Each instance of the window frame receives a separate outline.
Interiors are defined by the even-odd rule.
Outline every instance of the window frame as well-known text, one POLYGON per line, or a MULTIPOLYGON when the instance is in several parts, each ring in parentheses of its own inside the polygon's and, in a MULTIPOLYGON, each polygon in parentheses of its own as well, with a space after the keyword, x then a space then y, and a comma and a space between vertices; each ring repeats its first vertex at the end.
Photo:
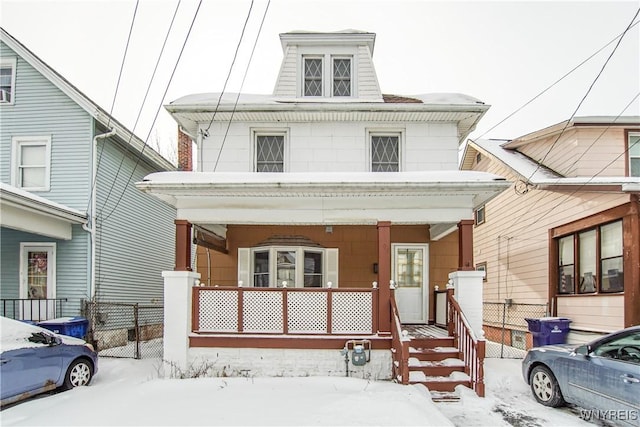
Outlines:
POLYGON ((349 55, 331 55, 331 74, 330 79, 331 83, 330 94, 331 97, 340 98, 349 98, 353 96, 353 56, 349 55), (349 95, 336 95, 335 90, 336 76, 334 70, 336 60, 346 60, 349 60, 349 95))
MULTIPOLYGON (((252 157, 253 161, 252 170, 256 173, 266 173, 258 171, 258 151, 257 147, 258 143, 258 138, 262 136, 283 136, 283 149, 282 172, 288 172, 289 144, 288 137, 289 133, 289 129, 273 128, 272 129, 266 128, 261 128, 259 129, 252 129, 252 157)), ((281 172, 273 172, 277 174, 281 172)))
POLYGON ((308 98, 319 98, 325 96, 325 88, 326 86, 324 81, 325 79, 325 59, 323 55, 318 55, 311 54, 307 55, 302 55, 302 71, 301 75, 302 79, 302 84, 301 93, 303 97, 308 98), (320 60, 320 95, 308 95, 306 92, 306 85, 307 79, 306 68, 307 60, 320 60))
POLYGON ((403 129, 390 128, 386 129, 382 128, 378 128, 374 129, 367 129, 367 146, 368 170, 370 172, 375 172, 373 166, 373 148, 372 146, 374 137, 382 137, 387 136, 394 137, 398 137, 398 168, 397 172, 403 171, 405 167, 404 156, 405 149, 404 148, 405 140, 404 136, 405 130, 403 129))
POLYGON ((631 138, 635 137, 639 138, 637 144, 640 144, 640 131, 636 131, 626 130, 625 147, 625 152, 628 154, 625 156, 626 160, 626 175, 629 177, 640 177, 640 172, 637 176, 632 174, 632 159, 637 159, 636 161, 640 163, 640 154, 637 156, 632 156, 631 149, 631 138))
POLYGON ((11 74, 10 97, 10 101, 0 101, 0 106, 7 105, 15 105, 16 81, 16 75, 17 59, 14 57, 0 57, 0 68, 11 67, 11 74))
POLYGON ((297 57, 297 73, 296 81, 298 97, 312 101, 320 98, 342 100, 356 97, 355 94, 357 86, 357 49, 349 47, 335 46, 331 50, 305 47, 300 48, 297 57), (334 87, 334 59, 349 59, 350 63, 350 95, 346 96, 340 95, 333 95, 334 87), (305 95, 306 69, 306 59, 321 59, 322 64, 321 77, 321 95, 305 95))
POLYGON ((605 259, 611 259, 619 257, 623 258, 623 266, 622 271, 618 271, 619 277, 622 284, 621 288, 617 290, 604 290, 603 287, 604 278, 602 250, 602 229, 613 224, 618 223, 622 232, 624 229, 624 223, 622 218, 619 218, 574 231, 570 233, 557 236, 553 238, 556 256, 554 263, 557 274, 556 282, 554 285, 556 294, 560 296, 574 295, 583 296, 592 296, 614 294, 624 294, 624 232, 622 235, 622 253, 613 257, 608 257, 605 259), (581 241, 581 236, 595 231, 595 271, 589 271, 590 275, 594 280, 594 290, 587 289, 582 278, 581 258, 583 254, 580 249, 581 241), (573 264, 566 262, 561 265, 560 241, 567 238, 572 243, 573 251, 573 264), (563 276, 562 271, 563 266, 572 266, 574 275, 571 279, 573 283, 569 287, 561 292, 563 276))
POLYGON ((294 283, 292 284, 287 280, 286 288, 322 288, 326 286, 328 275, 329 277, 327 252, 326 248, 303 246, 285 246, 275 245, 271 246, 254 247, 250 248, 250 267, 249 276, 252 280, 248 287, 284 288, 284 284, 279 282, 277 275, 278 271, 278 261, 277 256, 279 252, 295 252, 295 258, 294 283), (304 268, 305 256, 306 253, 312 253, 321 254, 322 270, 320 282, 322 286, 305 286, 305 281, 306 273, 304 268), (255 253, 268 253, 268 286, 255 286, 255 280, 256 274, 263 274, 266 272, 256 272, 255 253))
POLYGON ((42 135, 40 136, 16 136, 12 137, 11 185, 29 191, 50 191, 51 159, 51 135, 42 135), (45 147, 45 164, 37 167, 44 168, 44 181, 41 186, 26 187, 22 185, 21 174, 23 168, 21 164, 22 159, 21 154, 21 148, 24 146, 39 146, 42 145, 45 147))
POLYGON ((474 209, 474 218, 475 226, 483 225, 486 221, 486 205, 484 204, 474 209), (482 212, 481 219, 479 213, 479 212, 482 212))

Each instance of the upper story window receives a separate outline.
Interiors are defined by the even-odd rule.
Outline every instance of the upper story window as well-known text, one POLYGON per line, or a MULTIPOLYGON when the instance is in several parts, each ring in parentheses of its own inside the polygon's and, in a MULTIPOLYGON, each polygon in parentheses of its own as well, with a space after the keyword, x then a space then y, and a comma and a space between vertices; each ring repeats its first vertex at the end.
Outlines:
POLYGON ((371 172, 398 172, 400 169, 400 134, 395 133, 391 134, 381 134, 373 133, 370 135, 371 141, 371 172))
POLYGON ((622 219, 614 222, 602 225, 557 239, 558 249, 558 294, 587 294, 621 292, 624 290, 623 256, 623 242, 622 219))
POLYGON ((629 171, 629 176, 640 177, 640 133, 629 133, 628 138, 629 171))
POLYGON ((12 140, 12 148, 13 152, 12 161, 12 185, 26 190, 35 191, 49 191, 51 144, 51 140, 50 136, 36 136, 34 137, 14 137, 12 140))
POLYGON ((475 225, 479 225, 484 223, 485 221, 485 205, 482 205, 475 210, 475 225))
POLYGON ((265 246, 267 247, 239 248, 239 276, 242 276, 242 271, 246 268, 251 287, 283 287, 294 288, 306 287, 319 288, 328 286, 328 281, 333 278, 332 285, 336 286, 337 268, 337 249, 331 248, 296 246, 265 246), (245 259, 249 262, 248 268, 241 265, 245 259))
POLYGON ((16 58, 0 58, 0 104, 13 104, 14 102, 15 86, 16 58))
POLYGON ((285 150, 285 142, 286 132, 255 132, 255 172, 284 172, 285 150))
POLYGON ((303 71, 303 82, 302 95, 306 97, 349 97, 352 93, 353 77, 352 60, 351 56, 315 55, 304 55, 302 63, 303 71), (326 68, 325 64, 330 64, 326 68))

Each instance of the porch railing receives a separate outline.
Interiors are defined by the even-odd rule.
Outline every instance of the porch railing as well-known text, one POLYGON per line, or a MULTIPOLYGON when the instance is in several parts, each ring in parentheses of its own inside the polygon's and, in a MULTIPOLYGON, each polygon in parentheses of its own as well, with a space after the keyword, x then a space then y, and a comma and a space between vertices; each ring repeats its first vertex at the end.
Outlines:
POLYGON ((66 298, 44 299, 0 299, 2 316, 18 320, 32 321, 34 322, 57 318, 62 316, 64 312, 64 304, 69 300, 66 298))
POLYGON ((409 384, 409 367, 408 363, 409 357, 409 339, 402 334, 402 327, 394 293, 392 290, 390 299, 391 307, 391 319, 392 323, 391 327, 392 343, 391 349, 393 362, 393 378, 403 385, 409 384))
POLYGON ((486 344, 485 340, 477 337, 471 328, 460 307, 453 295, 453 290, 447 290, 448 320, 448 334, 454 338, 454 346, 458 348, 461 357, 465 364, 465 372, 469 375, 471 383, 471 387, 479 397, 485 397, 484 372, 484 361, 486 349, 486 344))
POLYGON ((377 310, 378 300, 378 289, 340 288, 265 288, 213 287, 195 286, 193 290, 193 312, 192 331, 199 333, 293 334, 375 334, 378 328, 377 310))

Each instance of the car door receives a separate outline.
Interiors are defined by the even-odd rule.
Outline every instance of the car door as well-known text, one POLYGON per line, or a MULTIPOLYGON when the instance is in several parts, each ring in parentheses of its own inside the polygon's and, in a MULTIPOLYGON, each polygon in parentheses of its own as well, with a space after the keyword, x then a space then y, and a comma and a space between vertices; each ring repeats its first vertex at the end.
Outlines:
POLYGON ((568 359, 569 367, 569 393, 576 402, 588 409, 599 409, 605 411, 625 411, 625 413, 638 413, 640 409, 640 349, 640 332, 620 335, 594 345, 588 355, 568 359), (637 357, 621 357, 621 350, 630 346, 638 348, 637 357))
POLYGON ((2 393, 2 399, 24 393, 31 393, 55 388, 61 379, 62 371, 62 358, 59 345, 44 345, 22 348, 3 352, 0 357, 0 378, 2 393))

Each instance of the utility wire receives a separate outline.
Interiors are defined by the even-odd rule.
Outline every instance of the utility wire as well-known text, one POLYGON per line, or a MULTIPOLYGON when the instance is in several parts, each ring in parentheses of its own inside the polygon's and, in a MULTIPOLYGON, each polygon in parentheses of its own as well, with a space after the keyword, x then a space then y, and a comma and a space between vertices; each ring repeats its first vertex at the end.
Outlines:
POLYGON ((155 124, 162 106, 162 103, 165 98, 185 48, 202 4, 202 0, 199 0, 197 8, 195 12, 188 31, 186 35, 178 57, 176 61, 168 82, 153 120, 143 146, 137 157, 136 162, 119 198, 111 211, 102 221, 107 221, 117 209, 122 199, 140 161, 148 140, 155 124))
POLYGON ((202 132, 203 136, 208 136, 208 132, 214 120, 216 114, 220 105, 222 98, 224 94, 232 72, 244 35, 251 13, 254 4, 254 0, 252 0, 241 33, 240 37, 238 41, 234 55, 221 93, 220 94, 218 101, 207 129, 202 132))
POLYGON ((263 26, 270 4, 270 0, 269 0, 266 6, 258 32, 249 58, 239 90, 237 94, 235 102, 225 133, 223 140, 214 165, 213 171, 215 172, 222 153, 223 149, 233 118, 235 114, 244 83, 247 76, 250 65, 262 30, 263 26))
POLYGON ((630 23, 619 38, 616 44, 593 81, 573 112, 556 138, 541 160, 539 160, 537 166, 526 181, 530 181, 533 176, 539 169, 564 133, 573 118, 590 93, 595 84, 598 80, 611 59, 617 50, 623 39, 632 26, 632 25, 640 12, 640 7, 636 12, 630 23))
MULTIPOLYGON (((130 144, 143 110, 153 82, 166 46, 169 37, 173 27, 177 13, 181 3, 181 0, 176 3, 176 7, 168 29, 165 36, 164 41, 156 62, 155 66, 140 107, 134 124, 127 143, 130 144)), ((123 155, 114 178, 113 179, 108 193, 105 199, 103 211, 109 199, 116 183, 125 159, 125 153, 123 155)))
MULTIPOLYGON (((111 107, 109 113, 107 125, 107 130, 109 130, 110 125, 115 104, 124 67, 136 17, 139 4, 139 0, 137 0, 136 3, 127 39, 119 73, 113 98, 111 107)), ((93 180, 89 194, 86 211, 88 212, 90 207, 93 195, 93 191, 96 185, 99 168, 104 148, 104 144, 103 144, 97 157, 96 169, 95 171, 93 180)), ((91 215, 95 216, 94 211, 91 215)))

